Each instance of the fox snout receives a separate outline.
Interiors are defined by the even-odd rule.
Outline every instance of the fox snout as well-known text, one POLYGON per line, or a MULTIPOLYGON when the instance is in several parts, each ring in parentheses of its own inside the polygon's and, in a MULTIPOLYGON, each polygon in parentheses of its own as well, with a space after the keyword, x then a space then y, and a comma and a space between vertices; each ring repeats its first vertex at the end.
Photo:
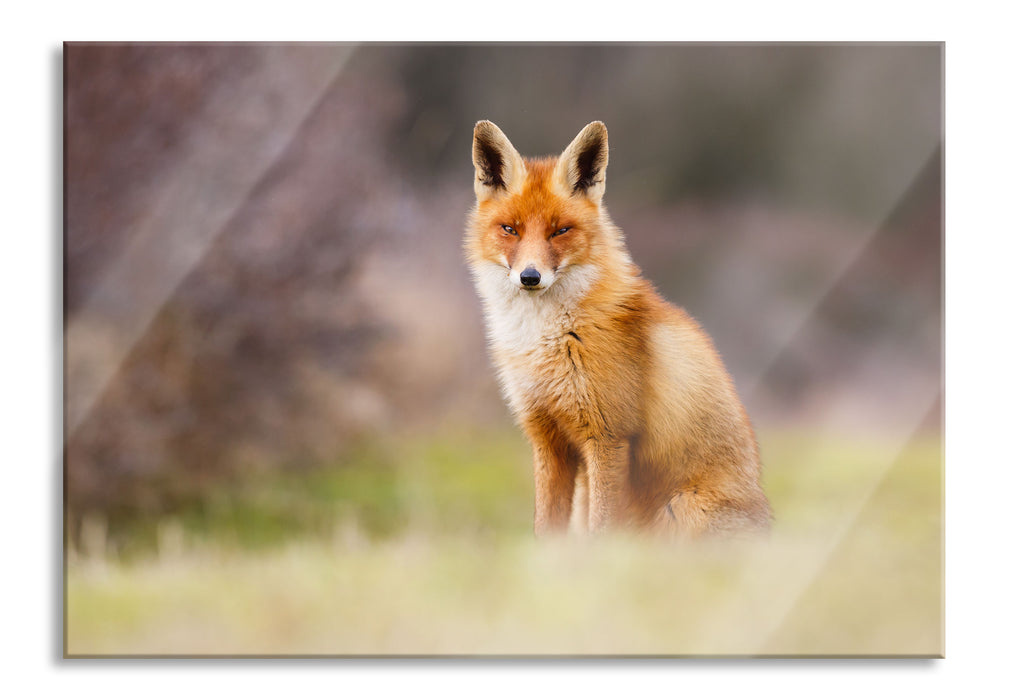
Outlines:
POLYGON ((550 287, 556 279, 556 275, 548 267, 543 269, 530 261, 523 265, 517 265, 510 269, 508 276, 511 282, 521 290, 529 292, 542 291, 550 287))
POLYGON ((530 266, 520 273, 520 281, 524 287, 535 287, 539 285, 541 277, 538 271, 534 267, 530 266))

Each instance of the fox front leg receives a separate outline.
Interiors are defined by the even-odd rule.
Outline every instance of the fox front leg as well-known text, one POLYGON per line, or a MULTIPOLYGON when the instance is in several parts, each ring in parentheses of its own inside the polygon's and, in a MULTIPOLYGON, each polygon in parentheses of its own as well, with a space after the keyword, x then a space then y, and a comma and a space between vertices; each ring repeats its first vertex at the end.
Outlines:
POLYGON ((529 430, 534 449, 535 508, 534 523, 535 534, 539 536, 554 532, 565 532, 570 522, 575 484, 575 478, 578 466, 577 456, 567 443, 554 431, 529 430))
POLYGON ((627 441, 599 438, 589 440, 585 450, 588 487, 588 527, 590 533, 603 532, 621 524, 625 517, 630 461, 630 447, 627 441))

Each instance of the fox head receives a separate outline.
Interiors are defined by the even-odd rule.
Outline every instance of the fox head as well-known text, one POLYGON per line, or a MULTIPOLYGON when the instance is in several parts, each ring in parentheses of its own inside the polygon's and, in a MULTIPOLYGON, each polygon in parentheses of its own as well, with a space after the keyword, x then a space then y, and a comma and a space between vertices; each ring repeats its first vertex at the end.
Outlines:
POLYGON ((591 263, 593 248, 601 244, 600 238, 608 220, 602 205, 608 159, 607 129, 602 122, 596 121, 586 125, 558 157, 523 159, 499 127, 489 121, 480 121, 475 125, 472 154, 475 171, 474 188, 477 202, 471 216, 467 250, 471 263, 485 263, 501 267, 501 273, 522 293, 536 294, 548 289, 569 270, 591 263))

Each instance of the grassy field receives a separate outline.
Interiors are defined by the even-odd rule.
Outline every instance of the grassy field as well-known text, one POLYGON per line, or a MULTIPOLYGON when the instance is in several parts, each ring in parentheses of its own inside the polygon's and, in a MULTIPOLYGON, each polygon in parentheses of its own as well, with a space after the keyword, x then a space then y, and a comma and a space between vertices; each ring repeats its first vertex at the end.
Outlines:
POLYGON ((773 536, 761 542, 678 544, 621 537, 536 541, 531 534, 532 485, 528 449, 516 431, 447 438, 429 437, 358 450, 341 464, 296 475, 252 477, 213 492, 160 522, 84 520, 78 545, 67 551, 65 648, 68 655, 314 655, 512 655, 942 655, 942 453, 939 439, 921 436, 907 443, 786 434, 762 435, 766 488, 777 517, 773 536))

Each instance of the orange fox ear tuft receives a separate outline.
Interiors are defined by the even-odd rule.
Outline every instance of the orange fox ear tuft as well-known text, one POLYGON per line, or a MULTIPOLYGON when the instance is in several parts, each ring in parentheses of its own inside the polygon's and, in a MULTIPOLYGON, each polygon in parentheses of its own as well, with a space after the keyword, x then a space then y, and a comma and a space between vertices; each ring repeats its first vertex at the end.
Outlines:
POLYGON ((498 126, 489 121, 481 120, 475 125, 472 155, 475 172, 474 190, 480 202, 514 190, 524 175, 525 169, 520 155, 498 126))
POLYGON ((559 157, 555 172, 560 180, 568 189, 571 194, 580 194, 597 203, 601 201, 605 188, 606 169, 608 162, 608 139, 606 126, 598 120, 586 125, 559 157))

